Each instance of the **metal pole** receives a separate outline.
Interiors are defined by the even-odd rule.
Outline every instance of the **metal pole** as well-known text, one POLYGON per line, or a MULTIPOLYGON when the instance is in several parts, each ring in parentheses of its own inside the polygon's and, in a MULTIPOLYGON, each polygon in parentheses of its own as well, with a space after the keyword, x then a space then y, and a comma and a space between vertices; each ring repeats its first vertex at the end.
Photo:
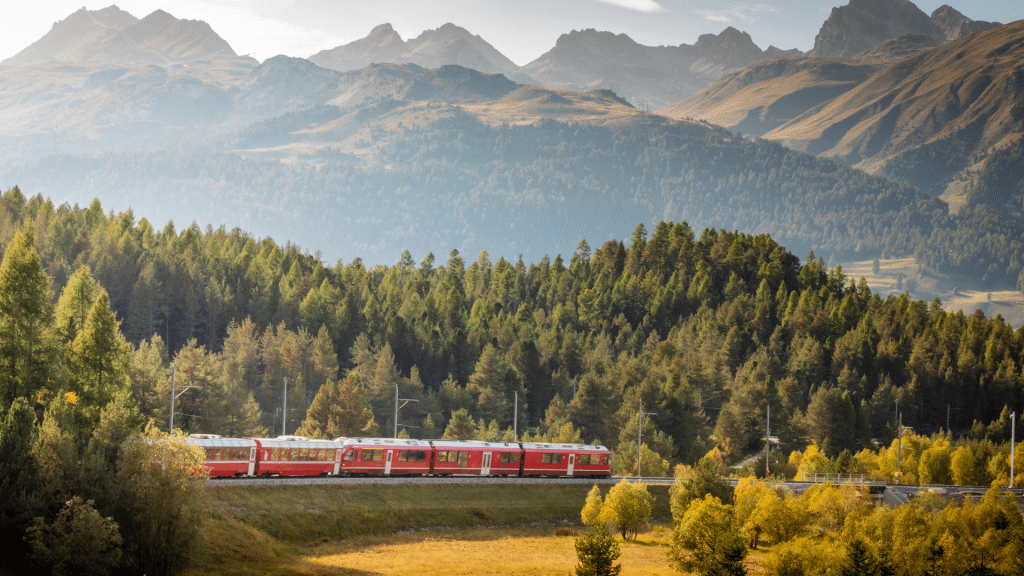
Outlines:
POLYGON ((639 480, 641 477, 641 461, 642 425, 642 417, 643 413, 642 402, 642 397, 639 402, 638 425, 638 451, 637 458, 638 462, 637 477, 639 480))
POLYGON ((398 414, 398 410, 399 388, 396 382, 395 389, 394 416, 394 427, 393 438, 397 439, 398 421, 397 423, 398 414))
POLYGON ((514 442, 518 441, 517 427, 518 419, 518 393, 516 390, 515 394, 514 407, 514 442))
POLYGON ((902 439, 902 417, 903 416, 899 415, 898 424, 898 449, 897 472, 897 483, 901 484, 902 477, 901 468, 902 439))
POLYGON ((175 364, 176 363, 172 362, 172 376, 171 383, 172 387, 171 394, 170 410, 169 433, 173 434, 174 427, 173 424, 174 420, 175 402, 175 364))
POLYGON ((1015 422, 1016 420, 1015 411, 1011 413, 1011 443, 1010 466, 1010 477, 1009 488, 1013 489, 1014 487, 1015 461, 1014 463, 1015 449, 1015 422))
POLYGON ((287 407, 287 385, 288 381, 286 376, 284 379, 284 387, 282 417, 282 435, 287 435, 286 423, 287 407))
POLYGON ((766 429, 766 447, 765 478, 767 479, 769 475, 769 457, 770 435, 770 406, 767 406, 766 429))

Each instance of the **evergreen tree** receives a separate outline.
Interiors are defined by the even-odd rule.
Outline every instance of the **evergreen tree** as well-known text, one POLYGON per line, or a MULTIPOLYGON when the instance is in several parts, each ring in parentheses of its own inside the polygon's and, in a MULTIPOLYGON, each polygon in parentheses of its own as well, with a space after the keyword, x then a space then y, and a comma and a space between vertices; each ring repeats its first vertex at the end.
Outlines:
POLYGON ((43 269, 32 230, 26 227, 18 231, 6 248, 0 268, 0 411, 6 411, 16 398, 44 396, 51 392, 50 369, 55 350, 52 333, 54 313, 51 301, 50 280, 43 269))
POLYGON ((576 576, 617 576, 621 571, 621 564, 614 563, 621 555, 620 548, 605 524, 599 523, 590 527, 586 534, 576 539, 574 546, 579 562, 576 567, 575 572, 576 576))
POLYGON ((40 501, 37 491, 38 465, 33 447, 35 434, 35 413, 27 401, 21 397, 13 402, 0 423, 0 496, 0 535, 8 548, 3 555, 11 572, 19 572, 26 556, 26 550, 23 537, 32 519, 39 510, 40 501))

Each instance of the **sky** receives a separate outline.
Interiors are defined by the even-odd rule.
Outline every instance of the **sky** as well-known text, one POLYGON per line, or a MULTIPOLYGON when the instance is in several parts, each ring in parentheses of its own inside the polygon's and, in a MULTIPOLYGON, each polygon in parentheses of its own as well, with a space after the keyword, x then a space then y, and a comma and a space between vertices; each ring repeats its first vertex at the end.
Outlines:
MULTIPOLYGON (((451 22, 479 35, 518 65, 525 65, 552 48, 560 34, 587 28, 626 34, 643 45, 693 44, 702 33, 718 33, 729 26, 748 32, 758 47, 809 50, 819 29, 837 2, 833 0, 718 0, 369 0, 121 0, 115 5, 140 19, 159 8, 178 18, 204 20, 240 54, 247 54, 261 61, 280 54, 302 58, 364 37, 378 24, 391 23, 404 40, 451 22)), ((5 1, 0 9, 0 22, 6 23, 0 36, 0 60, 9 58, 46 34, 53 24, 83 7, 94 11, 110 5, 112 0, 34 0, 30 2, 5 1)), ((1024 18, 1024 3, 1019 0, 979 0, 950 4, 973 20, 1008 22, 1024 18)), ((928 14, 950 0, 919 0, 916 5, 928 14)))

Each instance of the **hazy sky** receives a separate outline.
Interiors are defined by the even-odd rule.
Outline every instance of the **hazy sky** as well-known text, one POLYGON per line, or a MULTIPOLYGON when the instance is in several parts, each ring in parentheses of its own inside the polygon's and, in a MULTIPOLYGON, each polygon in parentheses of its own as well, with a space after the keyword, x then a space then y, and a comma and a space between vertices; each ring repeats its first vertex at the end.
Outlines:
MULTIPOLYGON (((816 33, 837 1, 829 0, 710 1, 706 0, 241 0, 122 0, 116 5, 140 19, 159 7, 179 18, 206 20, 239 54, 248 54, 260 60, 279 54, 303 57, 364 37, 376 25, 389 21, 404 40, 452 21, 485 39, 517 64, 525 65, 551 48, 560 34, 576 29, 592 28, 626 34, 640 43, 650 45, 693 44, 702 33, 718 33, 729 25, 749 33, 759 47, 811 49, 816 33)), ((94 11, 110 5, 110 0, 35 0, 27 2, 5 0, 0 8, 0 20, 5 24, 0 39, 0 60, 10 57, 44 35, 55 22, 83 7, 94 11)), ((977 0, 952 5, 971 19, 1006 22, 1024 18, 1024 3, 1019 0, 977 0)), ((929 14, 945 2, 939 0, 918 1, 916 5, 929 14)))

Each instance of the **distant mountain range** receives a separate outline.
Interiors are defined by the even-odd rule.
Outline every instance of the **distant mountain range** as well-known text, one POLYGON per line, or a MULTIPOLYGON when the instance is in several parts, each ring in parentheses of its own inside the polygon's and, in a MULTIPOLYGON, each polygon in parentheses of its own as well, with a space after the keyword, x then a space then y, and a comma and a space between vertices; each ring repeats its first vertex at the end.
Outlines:
MULTIPOLYGON (((37 42, 4 63, 0 81, 0 184, 74 203, 100 197, 108 208, 132 208, 152 221, 228 223, 325 252, 328 258, 361 256, 371 262, 389 261, 405 249, 523 254, 535 261, 545 253, 569 253, 582 237, 594 243, 625 236, 640 222, 687 219, 694 225, 770 233, 792 250, 860 260, 883 254, 915 256, 930 267, 984 277, 985 286, 1015 284, 1024 265, 1024 235, 1013 181, 1022 115, 1021 22, 946 40, 977 25, 948 9, 926 18, 943 37, 917 33, 886 38, 850 58, 808 56, 755 46, 748 35, 731 28, 688 45, 646 48, 623 35, 587 30, 566 34, 540 59, 518 70, 483 40, 452 24, 405 41, 384 24, 362 40, 305 59, 280 56, 261 62, 238 56, 207 25, 157 11, 140 20, 113 7, 74 13, 37 42), (687 101, 650 115, 645 109, 735 70, 687 101), (950 200, 959 193, 964 216, 950 215, 947 204, 904 183, 950 200), (737 137, 736 130, 830 158, 820 159, 770 143, 737 137), (996 214, 974 210, 996 199, 996 214), (881 177, 870 177, 841 164, 863 168, 881 177)), ((898 0, 873 10, 888 23, 910 9, 898 0)), ((864 31, 837 15, 822 31, 864 31)), ((905 31, 891 24, 876 39, 905 31)), ((858 0, 847 8, 872 9, 858 0)))
POLYGON ((55 23, 50 31, 39 40, 9 59, 2 61, 0 65, 23 66, 49 62, 68 63, 92 62, 128 66, 142 66, 151 64, 163 66, 202 59, 236 55, 232 48, 204 22, 178 19, 159 9, 140 20, 114 6, 95 11, 80 9, 64 20, 55 23))

